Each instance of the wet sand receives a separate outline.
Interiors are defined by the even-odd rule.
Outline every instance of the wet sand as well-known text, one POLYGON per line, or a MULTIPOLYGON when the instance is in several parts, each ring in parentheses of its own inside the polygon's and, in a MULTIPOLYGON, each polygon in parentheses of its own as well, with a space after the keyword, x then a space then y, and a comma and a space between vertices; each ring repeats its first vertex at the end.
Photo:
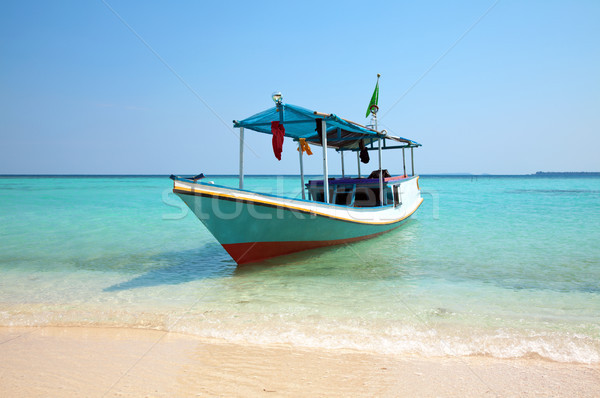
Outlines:
POLYGON ((551 362, 535 358, 514 360, 507 360, 484 357, 449 358, 429 358, 376 354, 347 350, 306 349, 287 346, 255 346, 234 344, 175 333, 137 329, 79 328, 45 328, 0 328, 0 396, 20 397, 99 396, 245 396, 361 396, 478 397, 482 396, 521 397, 559 396, 570 397, 600 397, 600 366, 551 362))

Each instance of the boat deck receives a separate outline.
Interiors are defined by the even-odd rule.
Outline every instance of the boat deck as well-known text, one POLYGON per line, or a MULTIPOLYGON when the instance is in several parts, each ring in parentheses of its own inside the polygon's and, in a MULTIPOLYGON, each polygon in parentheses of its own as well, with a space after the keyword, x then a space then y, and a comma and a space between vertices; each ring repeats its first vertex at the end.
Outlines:
MULTIPOLYGON (((375 184, 379 184, 379 178, 335 178, 331 177, 333 178, 329 178, 329 185, 352 185, 357 184, 362 185, 375 184)), ((398 176, 388 177, 384 178, 383 183, 390 183, 399 182, 412 177, 404 175, 405 176, 398 176)), ((312 186, 316 186, 323 185, 323 180, 322 179, 318 180, 311 180, 307 183, 307 187, 312 186)))

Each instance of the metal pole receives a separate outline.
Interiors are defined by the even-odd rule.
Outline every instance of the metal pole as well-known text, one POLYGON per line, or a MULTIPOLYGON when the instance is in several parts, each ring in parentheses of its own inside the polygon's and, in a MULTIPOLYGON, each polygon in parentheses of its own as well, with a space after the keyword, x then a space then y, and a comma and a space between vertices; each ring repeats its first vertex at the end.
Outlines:
POLYGON ((240 144, 239 165, 239 189, 243 189, 244 176, 243 171, 243 159, 244 137, 244 127, 240 127, 240 144))
POLYGON ((345 178, 344 161, 344 152, 342 151, 340 151, 341 159, 342 174, 342 178, 345 178))
POLYGON ((323 166, 324 178, 323 182, 324 192, 324 199, 325 203, 329 203, 329 190, 328 175, 327 152, 327 136, 326 123, 324 119, 321 120, 322 131, 323 161, 323 166))
POLYGON ((382 206, 384 205, 383 198, 384 198, 383 191, 383 183, 382 164, 382 160, 381 137, 378 141, 378 148, 379 168, 379 187, 380 205, 382 206))
POLYGON ((357 157, 358 171, 358 178, 361 178, 361 174, 360 161, 359 151, 355 152, 357 153, 357 157))
POLYGON ((403 176, 406 177, 406 173, 405 156, 405 148, 402 148, 402 152, 403 166, 403 176))
POLYGON ((415 148, 411 147, 411 160, 412 172, 412 176, 414 176, 414 154, 413 149, 415 148))
POLYGON ((301 186, 302 198, 304 201, 305 197, 305 187, 304 182, 303 163, 303 151, 301 147, 300 143, 298 140, 299 160, 300 164, 301 180, 301 186))

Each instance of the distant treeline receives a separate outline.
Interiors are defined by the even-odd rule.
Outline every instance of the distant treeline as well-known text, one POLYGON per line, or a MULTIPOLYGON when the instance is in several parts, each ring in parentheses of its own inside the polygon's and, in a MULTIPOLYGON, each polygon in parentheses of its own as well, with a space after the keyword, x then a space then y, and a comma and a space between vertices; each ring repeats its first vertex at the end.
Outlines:
POLYGON ((558 176, 562 175, 575 176, 579 175, 592 176, 600 176, 600 172, 545 172, 539 171, 534 174, 536 175, 547 175, 552 176, 556 175, 558 176))

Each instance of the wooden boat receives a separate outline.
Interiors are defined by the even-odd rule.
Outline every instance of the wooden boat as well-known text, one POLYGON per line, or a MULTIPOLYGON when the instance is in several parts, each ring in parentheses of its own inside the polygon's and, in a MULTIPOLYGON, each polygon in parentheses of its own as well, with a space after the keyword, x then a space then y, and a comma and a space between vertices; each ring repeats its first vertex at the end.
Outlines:
POLYGON ((392 136, 376 129, 376 113, 374 126, 363 126, 331 114, 317 112, 283 102, 274 95, 276 106, 241 121, 234 121, 234 126, 240 130, 240 168, 238 189, 206 182, 202 175, 195 178, 171 177, 174 182, 173 192, 181 198, 238 264, 248 263, 305 250, 348 243, 373 237, 398 228, 422 204, 418 180, 414 173, 413 149, 421 145, 406 138, 392 136), (272 135, 272 125, 284 126, 285 136, 299 143, 300 178, 303 199, 243 190, 243 163, 244 133, 247 129, 272 135), (306 144, 323 147, 323 178, 309 181, 305 185, 303 169, 304 151, 300 148, 306 144), (389 176, 381 166, 381 152, 389 149, 402 150, 403 176, 389 176), (378 150, 379 166, 368 178, 361 177, 359 155, 378 150), (333 148, 340 154, 342 165, 342 178, 330 178, 328 174, 327 152, 324 148, 333 148), (358 164, 358 177, 347 177, 344 170, 344 152, 355 152, 358 164), (412 170, 410 177, 406 172, 405 150, 410 150, 412 170))

